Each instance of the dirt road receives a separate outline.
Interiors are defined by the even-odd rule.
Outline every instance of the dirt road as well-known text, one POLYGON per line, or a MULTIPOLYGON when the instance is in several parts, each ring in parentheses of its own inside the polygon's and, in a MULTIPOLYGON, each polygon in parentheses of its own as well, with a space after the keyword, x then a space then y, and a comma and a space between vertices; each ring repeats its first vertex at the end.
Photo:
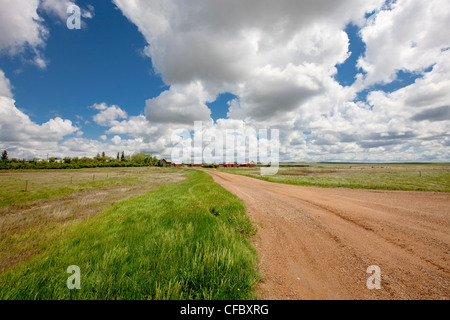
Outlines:
POLYGON ((244 201, 249 216, 258 228, 255 244, 260 256, 260 268, 263 278, 257 290, 264 299, 450 299, 450 197, 450 193, 363 190, 336 188, 307 187, 273 183, 247 177, 208 170, 215 181, 244 201), (380 289, 367 289, 367 279, 372 276, 369 283, 376 284, 375 273, 367 273, 367 268, 373 265, 379 266, 381 275, 380 289))

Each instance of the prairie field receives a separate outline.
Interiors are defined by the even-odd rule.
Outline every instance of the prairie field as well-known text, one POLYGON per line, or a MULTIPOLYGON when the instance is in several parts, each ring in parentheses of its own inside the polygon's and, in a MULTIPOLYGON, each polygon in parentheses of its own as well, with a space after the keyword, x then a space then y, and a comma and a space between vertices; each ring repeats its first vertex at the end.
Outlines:
POLYGON ((171 168, 107 168, 60 171, 8 171, 0 173, 1 197, 0 206, 0 299, 242 299, 255 297, 253 288, 258 278, 256 251, 251 247, 249 240, 254 233, 254 228, 246 215, 243 203, 236 197, 213 182, 211 177, 204 172, 171 168), (69 275, 66 271, 70 265, 79 266, 81 275, 81 289, 69 290, 66 283, 69 275))
POLYGON ((259 168, 202 169, 145 167, 127 168, 104 168, 69 170, 0 170, 0 300, 44 299, 108 300, 125 299, 129 300, 194 299, 206 300, 323 298, 331 295, 336 298, 400 299, 426 296, 433 299, 447 297, 448 269, 443 260, 448 247, 448 193, 450 189, 450 164, 387 164, 296 163, 281 164, 277 175, 261 177, 259 168), (386 282, 384 291, 368 293, 365 287, 365 266, 370 248, 358 248, 358 242, 348 240, 371 237, 392 257, 407 259, 411 255, 413 282, 396 271, 405 268, 401 261, 387 260, 375 254, 370 257, 391 272, 390 286, 386 282), (326 276, 330 259, 340 263, 335 270, 348 270, 338 277, 353 290, 341 291, 326 276), (68 289, 68 266, 79 266, 81 289, 68 289), (347 246, 332 249, 326 256, 316 254, 342 241, 347 246), (420 280, 418 270, 426 269, 434 276, 420 280), (292 231, 298 221, 305 230, 292 231), (409 283, 420 283, 427 285, 409 288, 409 283), (325 231, 318 242, 320 233, 310 234, 313 230, 325 231), (427 291, 428 286, 439 286, 439 290, 427 291), (320 265, 322 269, 310 268, 314 264, 320 265), (340 256, 331 259, 341 249, 340 256))
POLYGON ((221 168, 220 171, 230 173, 239 174, 261 179, 272 182, 284 183, 298 185, 328 187, 338 187, 372 189, 397 190, 424 191, 433 191, 450 192, 450 164, 363 164, 341 163, 293 163, 291 164, 281 164, 276 175, 266 176, 261 176, 260 172, 260 168, 221 168))

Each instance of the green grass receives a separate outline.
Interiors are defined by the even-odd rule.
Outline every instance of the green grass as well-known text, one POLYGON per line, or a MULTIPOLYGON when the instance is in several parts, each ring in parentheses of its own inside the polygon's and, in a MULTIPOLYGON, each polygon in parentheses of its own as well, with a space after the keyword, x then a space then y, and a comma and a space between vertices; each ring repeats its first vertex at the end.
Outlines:
POLYGON ((305 168, 291 167, 281 167, 276 175, 268 176, 261 176, 259 168, 250 169, 248 168, 230 168, 220 169, 220 171, 248 176, 272 182, 309 186, 357 188, 370 189, 399 190, 433 191, 446 192, 450 192, 450 166, 445 164, 351 164, 321 164, 317 163, 305 168))
POLYGON ((99 215, 71 225, 64 237, 41 249, 41 253, 0 275, 0 299, 233 299, 255 299, 254 287, 258 279, 257 255, 249 240, 255 230, 245 213, 244 205, 239 199, 213 182, 212 178, 204 172, 187 170, 188 179, 182 182, 167 185, 143 195, 132 197, 115 205, 99 215), (66 272, 69 265, 78 265, 81 271, 81 289, 68 290, 66 283, 69 276, 66 272))

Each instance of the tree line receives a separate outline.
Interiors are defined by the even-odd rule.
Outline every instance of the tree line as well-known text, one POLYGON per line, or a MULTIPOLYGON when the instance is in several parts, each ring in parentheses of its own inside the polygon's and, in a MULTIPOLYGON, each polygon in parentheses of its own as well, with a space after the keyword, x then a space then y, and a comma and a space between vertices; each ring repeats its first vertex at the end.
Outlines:
POLYGON ((108 167, 131 167, 154 166, 160 166, 160 163, 157 158, 145 153, 139 153, 131 155, 125 155, 125 152, 120 153, 118 152, 116 157, 106 156, 105 152, 99 153, 94 158, 82 157, 67 157, 61 158, 51 157, 47 159, 17 159, 15 158, 9 159, 7 149, 2 152, 0 163, 0 169, 78 169, 85 168, 108 167))

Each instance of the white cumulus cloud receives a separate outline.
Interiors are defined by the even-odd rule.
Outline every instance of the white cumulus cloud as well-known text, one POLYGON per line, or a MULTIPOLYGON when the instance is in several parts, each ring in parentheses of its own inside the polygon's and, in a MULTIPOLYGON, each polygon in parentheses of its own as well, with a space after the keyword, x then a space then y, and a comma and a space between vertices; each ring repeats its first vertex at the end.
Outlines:
POLYGON ((127 113, 118 106, 115 105, 109 106, 105 103, 98 104, 94 104, 91 108, 101 111, 95 115, 94 114, 93 121, 102 126, 111 126, 117 123, 119 119, 124 119, 128 117, 127 113))

